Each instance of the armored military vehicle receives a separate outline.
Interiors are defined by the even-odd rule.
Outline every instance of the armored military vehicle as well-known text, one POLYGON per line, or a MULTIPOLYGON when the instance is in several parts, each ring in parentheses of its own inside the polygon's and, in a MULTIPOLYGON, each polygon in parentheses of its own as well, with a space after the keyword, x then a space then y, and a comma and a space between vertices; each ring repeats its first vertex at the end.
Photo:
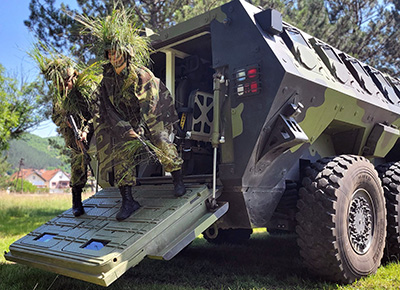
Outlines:
POLYGON ((172 186, 157 164, 142 166, 139 171, 140 184, 134 194, 144 208, 124 222, 113 221, 119 202, 118 193, 104 181, 99 181, 104 189, 85 202, 86 215, 75 219, 68 211, 10 246, 7 259, 51 270, 66 275, 107 286, 146 256, 170 259, 201 232, 208 241, 217 243, 246 241, 255 227, 266 227, 270 231, 296 231, 301 255, 310 269, 330 280, 346 283, 375 272, 384 254, 399 257, 400 251, 400 152, 398 143, 400 119, 400 81, 385 74, 284 22, 277 11, 260 9, 244 1, 235 0, 218 8, 152 36, 152 44, 154 48, 152 69, 166 84, 174 96, 179 119, 176 143, 184 159, 185 182, 190 192, 182 198, 173 198, 172 186))

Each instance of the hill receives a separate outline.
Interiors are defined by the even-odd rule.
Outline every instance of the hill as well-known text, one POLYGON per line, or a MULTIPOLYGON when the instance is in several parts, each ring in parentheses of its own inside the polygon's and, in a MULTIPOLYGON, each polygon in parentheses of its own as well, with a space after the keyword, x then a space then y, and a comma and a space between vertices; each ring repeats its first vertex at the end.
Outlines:
POLYGON ((49 139, 55 140, 59 145, 64 145, 64 141, 62 137, 51 137, 43 138, 27 132, 20 140, 11 140, 9 150, 5 154, 7 156, 7 162, 11 164, 13 171, 18 169, 21 158, 23 158, 24 168, 46 169, 59 168, 69 172, 69 166, 62 163, 60 154, 58 150, 49 145, 49 139))

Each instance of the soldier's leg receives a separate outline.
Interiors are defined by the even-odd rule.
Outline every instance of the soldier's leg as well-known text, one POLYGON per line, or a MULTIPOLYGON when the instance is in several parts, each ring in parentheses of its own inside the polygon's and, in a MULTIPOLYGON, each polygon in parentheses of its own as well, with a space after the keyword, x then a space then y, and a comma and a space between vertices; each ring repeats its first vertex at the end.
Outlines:
POLYGON ((177 197, 183 196, 186 192, 185 186, 183 182, 183 176, 181 168, 183 161, 179 156, 176 148, 174 144, 169 141, 165 131, 158 139, 155 143, 156 147, 161 150, 156 153, 158 158, 160 162, 163 166, 165 171, 171 173, 173 181, 174 187, 174 192, 177 197))
POLYGON ((115 177, 116 185, 118 186, 122 200, 122 203, 119 211, 116 216, 116 220, 120 221, 124 220, 131 216, 134 212, 140 208, 140 204, 133 198, 132 193, 133 186, 136 185, 136 177, 135 162, 132 160, 124 160, 122 155, 116 159, 122 160, 114 167, 115 173, 115 177))
POLYGON ((183 182, 183 178, 181 168, 183 161, 178 154, 175 145, 167 139, 172 131, 172 124, 175 119, 177 120, 177 116, 171 96, 163 83, 155 80, 154 86, 151 86, 152 90, 148 90, 144 93, 137 95, 140 102, 142 118, 147 128, 150 140, 156 147, 160 149, 160 152, 156 152, 157 156, 165 171, 171 173, 174 185, 175 196, 181 196, 185 194, 186 190, 183 182))
POLYGON ((172 171, 171 173, 173 180, 174 188, 174 192, 175 196, 179 197, 182 196, 186 193, 186 188, 183 181, 183 175, 181 170, 175 170, 177 171, 172 171))
POLYGON ((72 186, 72 211, 75 217, 76 217, 80 216, 85 213, 84 208, 82 202, 82 194, 83 186, 72 186))
POLYGON ((84 208, 82 204, 82 191, 87 181, 87 165, 84 159, 83 154, 79 154, 79 152, 74 152, 71 161, 71 175, 70 186, 72 189, 72 210, 75 217, 79 216, 85 213, 84 208))
POLYGON ((67 147, 71 148, 71 174, 70 185, 72 193, 72 209, 74 216, 79 216, 85 213, 82 203, 82 191, 87 181, 87 164, 85 161, 83 153, 79 149, 76 143, 74 134, 70 128, 63 126, 60 130, 64 138, 67 147))
POLYGON ((140 204, 135 200, 134 199, 132 195, 132 189, 133 187, 129 185, 122 185, 124 186, 119 186, 119 189, 122 200, 121 208, 120 209, 116 216, 116 220, 120 221, 124 220, 131 216, 134 212, 140 208, 140 204))

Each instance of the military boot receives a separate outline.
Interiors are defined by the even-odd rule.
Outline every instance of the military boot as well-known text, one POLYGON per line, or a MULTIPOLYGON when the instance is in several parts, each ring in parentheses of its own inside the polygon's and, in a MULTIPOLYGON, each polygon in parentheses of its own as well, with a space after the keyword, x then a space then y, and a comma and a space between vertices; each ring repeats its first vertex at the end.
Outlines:
POLYGON ((136 210, 140 208, 140 204, 132 198, 132 186, 121 186, 119 188, 122 199, 122 204, 119 212, 117 213, 116 218, 119 221, 126 219, 132 215, 136 210))
POLYGON ((82 196, 81 198, 82 191, 82 187, 74 186, 72 188, 72 211, 75 217, 81 216, 81 215, 85 213, 82 203, 82 196))
POLYGON ((172 172, 171 173, 173 180, 175 196, 178 197, 182 196, 186 193, 186 189, 184 184, 183 181, 183 177, 182 172, 181 170, 177 170, 172 172))

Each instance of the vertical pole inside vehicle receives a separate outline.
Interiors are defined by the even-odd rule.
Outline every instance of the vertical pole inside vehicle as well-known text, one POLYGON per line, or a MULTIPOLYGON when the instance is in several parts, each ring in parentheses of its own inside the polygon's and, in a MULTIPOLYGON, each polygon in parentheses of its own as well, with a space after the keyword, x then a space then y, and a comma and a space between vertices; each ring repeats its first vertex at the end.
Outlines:
POLYGON ((213 201, 212 204, 214 204, 216 199, 216 186, 217 164, 217 152, 220 141, 219 122, 220 115, 219 112, 221 85, 224 81, 224 77, 221 72, 217 71, 217 72, 214 76, 214 97, 213 104, 214 108, 213 115, 213 131, 212 135, 213 157, 213 188, 212 197, 213 201))

